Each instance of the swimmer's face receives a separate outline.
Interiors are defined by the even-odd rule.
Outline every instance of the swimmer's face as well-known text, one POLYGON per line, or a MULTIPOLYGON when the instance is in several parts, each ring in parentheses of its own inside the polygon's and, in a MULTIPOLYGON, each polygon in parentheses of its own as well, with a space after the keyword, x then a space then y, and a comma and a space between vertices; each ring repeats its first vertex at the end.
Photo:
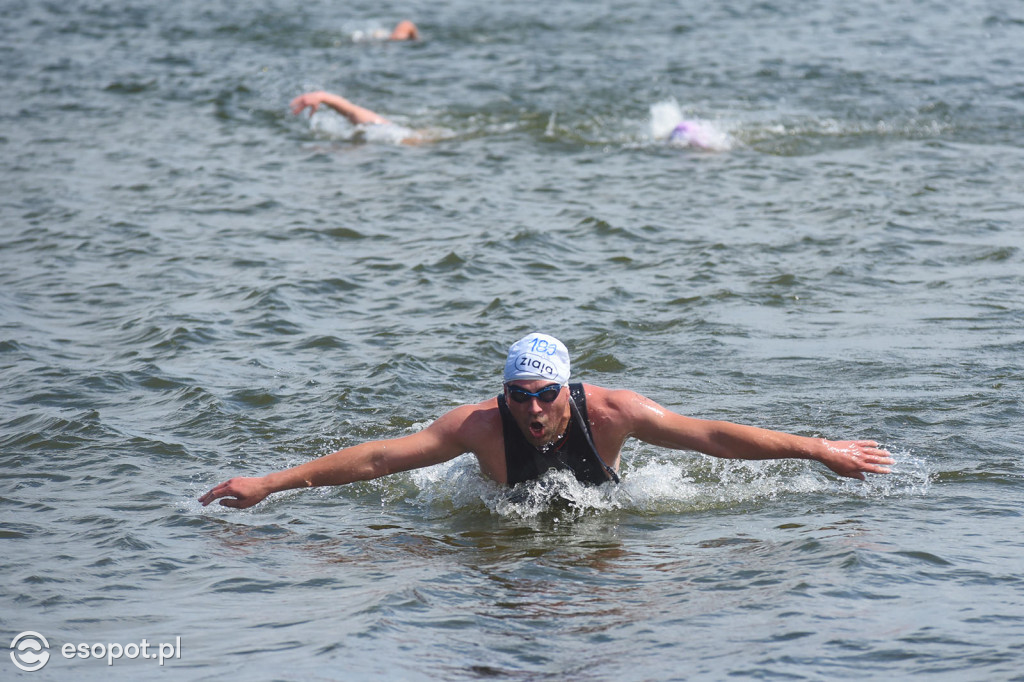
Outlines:
POLYGON ((567 387, 545 380, 517 380, 505 384, 505 399, 512 416, 529 443, 538 448, 555 441, 564 433, 569 417, 569 391, 567 387), (526 396, 524 402, 518 402, 513 395, 517 389, 531 393, 543 393, 539 396, 526 396), (554 400, 545 403, 543 399, 557 388, 558 392, 554 400))

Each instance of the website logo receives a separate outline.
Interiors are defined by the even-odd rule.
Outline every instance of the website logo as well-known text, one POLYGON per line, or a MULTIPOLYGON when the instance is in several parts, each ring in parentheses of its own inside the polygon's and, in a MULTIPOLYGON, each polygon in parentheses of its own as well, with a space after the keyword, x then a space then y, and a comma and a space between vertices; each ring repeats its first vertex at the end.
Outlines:
POLYGON ((18 668, 24 671, 33 672, 39 670, 45 666, 50 658, 49 645, 45 637, 35 631, 26 631, 17 635, 11 642, 11 659, 18 668))

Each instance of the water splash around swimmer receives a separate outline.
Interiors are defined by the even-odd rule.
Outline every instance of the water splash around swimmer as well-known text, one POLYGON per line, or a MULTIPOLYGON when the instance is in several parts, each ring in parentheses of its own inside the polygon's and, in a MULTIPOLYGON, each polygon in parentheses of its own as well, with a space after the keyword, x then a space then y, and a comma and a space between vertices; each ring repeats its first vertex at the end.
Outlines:
POLYGON ((406 500, 424 509, 467 510, 481 506, 502 517, 531 518, 557 509, 571 516, 618 511, 639 514, 682 513, 733 507, 759 500, 770 500, 785 496, 840 492, 851 497, 868 498, 927 494, 931 481, 931 472, 924 461, 905 452, 900 455, 901 466, 889 476, 870 476, 866 482, 835 479, 800 462, 756 462, 711 460, 697 456, 663 455, 639 448, 623 454, 632 462, 619 485, 588 486, 577 481, 570 472, 551 470, 539 479, 519 484, 511 488, 481 478, 473 458, 465 457, 407 474, 412 494, 406 500))
POLYGON ((698 119, 685 117, 678 103, 674 100, 655 103, 651 108, 651 137, 656 140, 664 140, 671 146, 681 148, 689 148, 710 151, 727 151, 733 148, 733 139, 728 133, 709 122, 698 119))

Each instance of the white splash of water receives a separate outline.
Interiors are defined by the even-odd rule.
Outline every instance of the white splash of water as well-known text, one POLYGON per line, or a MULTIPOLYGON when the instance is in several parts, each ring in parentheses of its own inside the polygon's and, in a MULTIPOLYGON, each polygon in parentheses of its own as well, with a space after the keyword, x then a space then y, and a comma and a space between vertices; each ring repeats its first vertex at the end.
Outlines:
POLYGON ((633 463, 623 474, 621 485, 610 483, 595 487, 581 484, 569 472, 552 470, 539 479, 510 488, 482 478, 474 457, 468 454, 449 462, 409 473, 415 491, 411 503, 427 507, 440 506, 461 509, 483 506, 500 517, 531 518, 558 508, 579 515, 620 510, 643 514, 673 513, 731 507, 759 500, 770 500, 792 495, 810 495, 837 492, 845 496, 875 498, 924 494, 929 487, 930 475, 921 461, 906 454, 896 455, 900 465, 889 476, 869 476, 867 480, 838 479, 816 464, 803 461, 742 461, 713 459, 693 453, 659 453, 655 456, 634 451, 626 458, 633 463))
POLYGON ((727 151, 733 148, 733 139, 726 131, 707 121, 691 117, 687 118, 676 100, 668 100, 651 105, 650 132, 653 139, 666 141, 672 146, 693 148, 711 151, 727 151))
POLYGON ((392 144, 396 145, 419 141, 424 138, 422 134, 410 128, 394 123, 354 125, 344 117, 326 108, 321 108, 309 118, 310 129, 316 134, 331 138, 356 142, 362 142, 392 144))
POLYGON ((390 30, 380 26, 375 27, 366 27, 362 29, 357 29, 350 32, 349 36, 352 42, 356 43, 377 42, 388 40, 391 34, 390 30))
POLYGON ((651 118, 650 124, 651 128, 651 136, 655 139, 667 139, 676 125, 684 119, 683 113, 678 103, 674 100, 669 100, 652 104, 650 108, 651 118))

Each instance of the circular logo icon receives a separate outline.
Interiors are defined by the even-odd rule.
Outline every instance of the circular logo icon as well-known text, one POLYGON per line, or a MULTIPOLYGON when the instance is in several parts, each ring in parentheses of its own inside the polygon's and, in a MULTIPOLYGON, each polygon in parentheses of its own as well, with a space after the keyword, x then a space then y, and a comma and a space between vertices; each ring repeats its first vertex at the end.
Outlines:
POLYGON ((25 631, 16 636, 11 643, 11 659, 19 669, 29 672, 37 671, 46 665, 50 656, 48 649, 49 645, 45 637, 35 631, 25 631))

